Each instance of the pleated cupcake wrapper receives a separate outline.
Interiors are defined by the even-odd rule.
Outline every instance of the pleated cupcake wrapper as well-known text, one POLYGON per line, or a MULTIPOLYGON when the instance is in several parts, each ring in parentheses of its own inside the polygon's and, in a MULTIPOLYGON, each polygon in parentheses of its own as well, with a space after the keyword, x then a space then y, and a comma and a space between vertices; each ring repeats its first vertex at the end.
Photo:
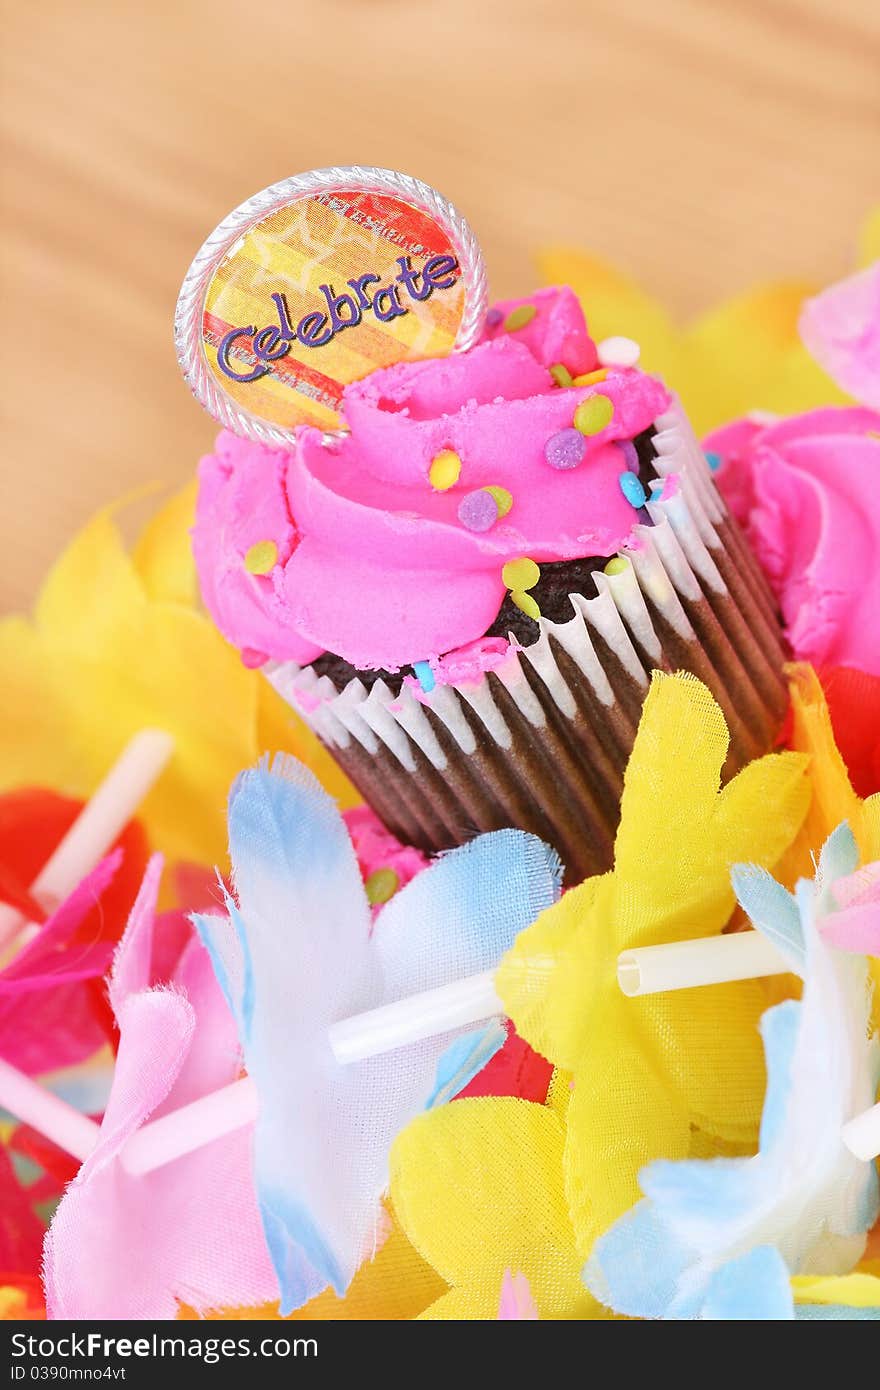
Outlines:
POLYGON ((501 667, 474 682, 436 686, 428 694, 407 681, 396 695, 381 678, 368 690, 357 677, 339 691, 328 677, 294 663, 274 663, 263 669, 276 689, 312 727, 381 818, 400 839, 433 852, 461 842, 475 833, 510 825, 533 831, 557 847, 572 883, 611 864, 623 776, 652 669, 688 669, 705 681, 721 704, 732 735, 726 775, 771 747, 787 706, 781 670, 785 655, 770 592, 739 530, 716 491, 703 454, 677 404, 655 424, 656 472, 679 478, 668 497, 646 504, 653 525, 639 524, 621 557, 628 562, 617 574, 596 573, 597 597, 571 594, 572 618, 562 624, 541 618, 538 641, 524 649, 513 647, 501 667))

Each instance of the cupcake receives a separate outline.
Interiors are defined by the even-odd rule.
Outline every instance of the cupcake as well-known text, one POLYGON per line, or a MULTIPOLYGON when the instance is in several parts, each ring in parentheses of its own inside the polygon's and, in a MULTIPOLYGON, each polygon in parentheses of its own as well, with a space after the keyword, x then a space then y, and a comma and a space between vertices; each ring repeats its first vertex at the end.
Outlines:
POLYGON ((218 626, 314 729, 392 833, 403 842, 432 853, 480 832, 511 825, 534 832, 558 848, 571 882, 610 865, 623 776, 652 669, 692 671, 709 686, 724 709, 732 736, 727 776, 772 745, 786 708, 783 646, 774 598, 723 500, 681 408, 661 382, 636 368, 637 348, 626 340, 609 340, 598 353, 572 291, 551 288, 492 308, 481 340, 466 352, 379 369, 344 390, 342 411, 347 433, 333 437, 305 427, 289 452, 221 433, 214 454, 202 460, 194 545, 204 599, 218 626))

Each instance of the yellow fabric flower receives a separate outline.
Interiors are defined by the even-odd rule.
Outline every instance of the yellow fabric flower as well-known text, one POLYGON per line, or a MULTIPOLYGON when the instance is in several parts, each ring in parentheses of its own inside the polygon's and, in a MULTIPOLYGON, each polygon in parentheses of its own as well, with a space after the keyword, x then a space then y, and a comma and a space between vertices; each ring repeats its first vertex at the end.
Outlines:
POLYGON ((0 729, 0 791, 23 784, 44 784, 75 795, 88 796, 132 735, 145 725, 165 728, 176 738, 173 761, 143 804, 141 814, 152 844, 170 857, 212 865, 225 859, 225 801, 232 779, 265 750, 289 750, 314 767, 328 788, 352 805, 357 797, 309 732, 257 672, 246 671, 239 658, 196 605, 196 577, 189 546, 195 491, 191 486, 163 507, 129 555, 110 508, 99 513, 73 540, 49 572, 31 618, 15 616, 0 621, 0 675, 3 719, 0 729))
MULTIPOLYGON (((846 399, 807 353, 798 336, 797 325, 802 301, 822 287, 805 282, 786 282, 758 287, 717 306, 688 326, 678 325, 662 306, 619 269, 588 253, 570 249, 547 249, 537 257, 541 274, 547 283, 572 285, 583 303, 590 331, 596 341, 622 333, 636 339, 642 347, 641 367, 660 374, 677 393, 700 434, 751 410, 760 409, 788 414, 846 399)), ((880 208, 864 227, 859 258, 864 265, 880 256, 880 208)))
POLYGON ((794 838, 808 808, 807 758, 791 752, 757 759, 719 791, 729 739, 722 712, 705 686, 692 676, 654 674, 626 775, 613 872, 591 879, 567 894, 521 935, 496 972, 496 988, 519 1033, 540 1053, 574 1074, 563 1163, 567 1198, 582 1257, 587 1254, 595 1238, 638 1199, 637 1173, 649 1160, 718 1152, 741 1152, 754 1147, 765 1087, 765 1071, 757 1025, 767 1001, 759 980, 628 1000, 620 991, 616 976, 617 956, 626 949, 721 933, 735 904, 728 871, 738 860, 773 866, 794 838))
POLYGON ((542 1319, 603 1318, 609 1316, 590 1296, 580 1279, 581 1264, 566 1203, 563 1179, 564 1125, 556 1108, 508 1097, 462 1099, 417 1117, 398 1138, 391 1154, 391 1196, 395 1214, 413 1245, 452 1288, 421 1314, 427 1320, 489 1320, 497 1318, 503 1277, 506 1269, 525 1275, 542 1319))
POLYGON ((835 1305, 856 1308, 880 1308, 880 1278, 867 1273, 856 1272, 848 1275, 838 1276, 793 1276, 791 1281, 795 1304, 812 1304, 835 1305))

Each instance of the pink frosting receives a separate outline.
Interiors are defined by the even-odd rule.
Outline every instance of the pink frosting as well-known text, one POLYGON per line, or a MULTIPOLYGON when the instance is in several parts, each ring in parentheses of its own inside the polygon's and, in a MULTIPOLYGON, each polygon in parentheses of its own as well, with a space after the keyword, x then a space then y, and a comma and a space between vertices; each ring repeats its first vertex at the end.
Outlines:
POLYGON ((880 415, 866 408, 826 408, 768 425, 742 420, 709 435, 705 446, 725 460, 717 479, 733 511, 743 523, 779 599, 794 655, 820 666, 847 665, 880 675, 880 513, 877 503, 880 462, 880 415))
POLYGON ((307 661, 326 649, 361 667, 394 669, 417 661, 434 660, 479 638, 496 617, 506 592, 500 571, 506 562, 526 555, 539 563, 612 554, 626 541, 637 515, 620 490, 621 453, 613 441, 633 439, 669 405, 662 383, 634 369, 614 369, 598 384, 560 389, 547 369, 560 362, 576 375, 595 366, 596 354, 575 295, 566 289, 542 291, 526 300, 537 312, 522 330, 504 330, 507 303, 481 343, 467 353, 387 368, 347 388, 342 408, 350 433, 328 449, 317 430, 303 430, 295 452, 281 453, 223 434, 214 455, 202 460, 194 545, 205 601, 220 629, 241 648, 282 660, 307 661), (570 427, 577 405, 597 393, 613 402, 612 420, 587 440, 585 458, 575 469, 551 468, 544 449, 551 435, 570 427), (486 532, 469 531, 457 516, 464 495, 493 484, 511 492, 514 506, 486 532), (432 488, 428 474, 435 455, 449 448, 463 463, 457 484, 443 493, 432 488), (250 576, 242 563, 251 544, 274 540, 279 560, 268 576, 250 576))
POLYGON ((376 871, 390 868, 398 876, 398 887, 403 887, 429 863, 428 858, 417 849, 403 845, 385 828, 372 810, 366 806, 360 806, 343 813, 364 882, 376 871))

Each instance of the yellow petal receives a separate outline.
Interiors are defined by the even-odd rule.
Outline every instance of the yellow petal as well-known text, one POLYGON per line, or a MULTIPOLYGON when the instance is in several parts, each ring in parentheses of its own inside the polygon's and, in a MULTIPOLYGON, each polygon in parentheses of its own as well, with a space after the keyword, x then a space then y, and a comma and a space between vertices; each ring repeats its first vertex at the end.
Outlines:
POLYGON ((880 1278, 865 1273, 854 1273, 843 1276, 793 1276, 791 1282, 796 1304, 808 1303, 856 1307, 880 1307, 880 1278))
POLYGON ((198 601, 197 577, 190 539, 190 531, 194 521, 197 484, 195 480, 169 500, 142 530, 133 552, 133 563, 149 598, 180 603, 192 608, 198 601))
POLYGON ((662 375, 673 385, 677 382, 678 354, 678 332, 660 303, 642 291, 635 282, 607 262, 583 252, 561 248, 551 248, 539 253, 537 260, 544 283, 570 286, 581 300, 591 336, 598 342, 607 337, 623 335, 633 338, 641 347, 640 367, 662 375))
POLYGON ((416 1118, 398 1138, 391 1154, 391 1197, 396 1216, 413 1245, 449 1285, 474 1292, 474 1316, 486 1316, 490 1304, 496 1311, 504 1271, 509 1268, 525 1274, 542 1317, 579 1317, 593 1303, 578 1277, 580 1268, 564 1196, 562 1175, 563 1127, 550 1108, 507 1097, 462 1099, 416 1118))
POLYGON ((788 353, 799 345, 797 323, 804 297, 816 291, 812 284, 793 282, 759 287, 713 308, 689 329, 684 342, 685 359, 693 379, 698 379, 702 389, 692 392, 682 388, 682 399, 698 433, 755 409, 771 409, 769 394, 776 376, 783 366, 788 353))
POLYGON ((766 1085, 766 1072, 759 1025, 768 1000, 760 982, 755 980, 650 996, 626 1001, 642 1015, 642 1029, 664 1076, 675 1089, 690 1120, 708 1134, 756 1147, 766 1085))
POLYGON ((645 1164, 659 1158, 677 1159, 689 1156, 691 1132, 688 1118, 668 1084, 649 1041, 639 1031, 633 1018, 622 1008, 615 1015, 609 1011, 594 1036, 594 1056, 577 1075, 569 1105, 564 1160, 565 1188, 580 1259, 587 1257, 595 1240, 641 1197, 637 1175, 645 1164))
POLYGON ((503 958, 496 973, 496 989, 517 1031, 536 1051, 571 1072, 581 1064, 593 1033, 595 1013, 610 990, 616 990, 616 957, 607 920, 614 893, 611 874, 589 879, 565 895, 519 935, 513 947, 503 958))
POLYGON ((812 801, 803 829, 803 837, 808 853, 818 853, 827 836, 844 820, 848 821, 858 844, 862 863, 868 863, 880 857, 880 794, 863 803, 852 788, 845 764, 836 746, 826 700, 815 671, 803 662, 788 667, 793 719, 791 746, 810 755, 809 776, 812 789, 812 801))
MULTIPOLYGON (((38 599, 33 623, 16 617, 0 623, 0 667, 3 671, 3 720, 0 724, 0 788, 38 783, 83 796, 89 795, 135 732, 147 725, 167 729, 175 738, 175 756, 140 810, 152 844, 174 860, 187 859, 208 865, 225 861, 225 804, 231 781, 261 754, 260 713, 278 709, 277 700, 263 693, 264 677, 248 670, 203 614, 181 603, 178 562, 175 601, 152 598, 149 589, 159 585, 156 556, 180 554, 180 538, 186 531, 185 506, 177 500, 157 533, 139 554, 147 579, 135 568, 109 510, 100 513, 76 536, 50 572, 38 599)), ((292 715, 274 720, 272 748, 299 752, 301 727, 292 715)))

